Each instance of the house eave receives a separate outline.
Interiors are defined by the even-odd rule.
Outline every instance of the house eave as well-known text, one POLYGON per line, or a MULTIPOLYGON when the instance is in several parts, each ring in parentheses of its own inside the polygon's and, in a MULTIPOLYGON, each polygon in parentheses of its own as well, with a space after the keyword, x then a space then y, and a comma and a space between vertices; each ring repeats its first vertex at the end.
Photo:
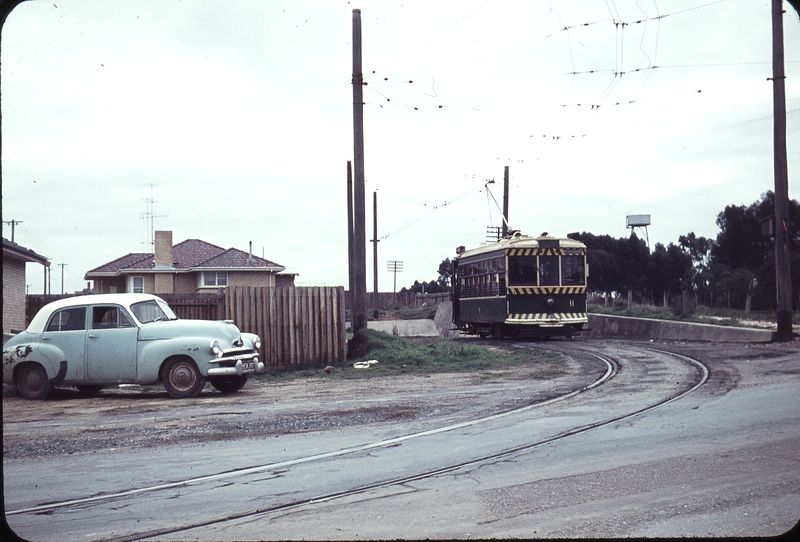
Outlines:
POLYGON ((198 272, 262 272, 279 273, 285 269, 284 267, 218 267, 197 267, 191 268, 191 271, 198 272))
POLYGON ((20 246, 19 245, 13 246, 6 244, 6 240, 4 238, 3 249, 3 258, 10 257, 29 263, 38 263, 48 267, 50 266, 50 262, 47 257, 40 255, 33 251, 20 246))

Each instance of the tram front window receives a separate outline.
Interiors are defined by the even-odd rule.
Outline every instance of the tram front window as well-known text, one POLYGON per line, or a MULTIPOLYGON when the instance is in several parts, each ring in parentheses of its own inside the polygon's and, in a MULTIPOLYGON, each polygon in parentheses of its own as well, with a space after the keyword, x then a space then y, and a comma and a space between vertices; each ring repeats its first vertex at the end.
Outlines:
POLYGON ((562 267, 562 285, 585 285, 585 273, 584 256, 564 256, 561 263, 562 267))
POLYGON ((509 270, 508 268, 509 286, 537 286, 537 274, 536 257, 524 256, 510 256, 508 259, 509 270))
POLYGON ((542 286, 559 286, 559 271, 558 256, 540 256, 540 280, 539 284, 542 286))

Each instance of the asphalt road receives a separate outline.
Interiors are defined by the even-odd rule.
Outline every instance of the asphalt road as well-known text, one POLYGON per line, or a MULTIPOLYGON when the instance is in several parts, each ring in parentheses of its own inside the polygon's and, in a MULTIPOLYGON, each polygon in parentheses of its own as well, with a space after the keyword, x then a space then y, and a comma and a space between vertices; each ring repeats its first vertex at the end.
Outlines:
MULTIPOLYGON (((531 345, 562 350, 572 356, 570 376, 551 382, 499 377, 484 383, 456 379, 375 384, 360 390, 308 390, 296 382, 283 396, 290 407, 303 410, 303 399, 356 413, 356 406, 375 408, 385 403, 414 410, 396 418, 296 432, 288 431, 221 440, 159 441, 151 446, 115 446, 74 453, 53 453, 31 458, 18 457, 6 449, 6 435, 18 443, 26 430, 58 432, 64 423, 42 412, 12 426, 6 415, 22 399, 4 397, 4 490, 6 519, 14 531, 29 540, 199 539, 208 540, 652 536, 771 536, 791 529, 800 518, 800 408, 796 398, 800 380, 800 345, 742 345, 600 341, 555 342, 531 345), (666 350, 701 361, 701 366, 666 350)), ((249 415, 286 413, 280 399, 265 401, 262 389, 239 397, 238 408, 250 401, 249 415)), ((73 428, 97 423, 111 399, 101 396, 78 416, 64 415, 73 428)), ((119 407, 101 417, 150 416, 149 408, 133 414, 119 407)), ((221 409, 223 402, 201 398, 197 408, 221 409)), ((166 423, 154 406, 154 423, 166 423)), ((157 396, 152 403, 174 404, 157 396)), ((67 398, 60 407, 81 401, 67 398)))

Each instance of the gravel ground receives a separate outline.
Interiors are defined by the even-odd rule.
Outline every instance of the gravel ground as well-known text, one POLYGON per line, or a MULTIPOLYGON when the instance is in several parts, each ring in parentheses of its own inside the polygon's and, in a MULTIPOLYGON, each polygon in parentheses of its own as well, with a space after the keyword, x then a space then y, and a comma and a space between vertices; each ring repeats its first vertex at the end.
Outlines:
POLYGON ((562 376, 554 379, 537 378, 538 367, 533 363, 491 371, 346 379, 320 372, 311 377, 292 379, 252 379, 239 393, 223 395, 208 385, 197 398, 177 400, 172 398, 161 388, 129 386, 105 389, 95 396, 86 396, 71 388, 57 388, 48 401, 26 401, 13 386, 3 385, 3 462, 35 457, 87 453, 115 448, 155 447, 161 444, 265 437, 278 434, 326 430, 373 424, 395 424, 399 422, 440 423, 504 411, 543 400, 587 384, 603 373, 603 368, 596 361, 565 356, 562 376))
MULTIPOLYGON (((503 411, 541 401, 586 385, 603 373, 604 366, 582 354, 564 355, 563 376, 550 379, 538 379, 536 363, 492 371, 348 379, 322 373, 306 378, 269 380, 252 379, 241 392, 225 396, 209 386, 195 399, 173 400, 162 388, 108 388, 94 396, 84 396, 74 389, 58 388, 48 401, 26 401, 13 386, 3 385, 3 462, 35 457, 85 453, 116 448, 154 447, 164 444, 267 437, 278 434, 326 430, 374 424, 419 424, 448 423, 503 411)), ((722 395, 739 385, 741 360, 751 360, 762 372, 767 361, 772 371, 797 370, 791 360, 800 356, 800 342, 778 344, 731 345, 707 343, 665 342, 647 344, 693 356, 711 363, 711 376, 705 388, 708 392, 722 395)), ((558 341, 546 343, 545 348, 563 349, 558 341)), ((587 346, 587 340, 563 344, 587 346)), ((498 343, 474 340, 475 344, 493 345, 498 343)), ((530 343, 529 348, 542 348, 539 343, 530 343)))

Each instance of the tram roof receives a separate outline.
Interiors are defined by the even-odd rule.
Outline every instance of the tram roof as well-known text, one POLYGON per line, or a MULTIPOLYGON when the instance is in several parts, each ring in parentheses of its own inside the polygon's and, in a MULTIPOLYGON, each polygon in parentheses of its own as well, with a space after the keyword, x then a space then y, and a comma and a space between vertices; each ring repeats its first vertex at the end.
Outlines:
POLYGON ((515 232, 509 237, 498 240, 500 241, 483 243, 478 247, 466 250, 457 255, 456 258, 461 258, 485 254, 509 248, 538 248, 541 241, 558 241, 558 248, 586 248, 582 242, 569 238, 551 237, 545 233, 537 237, 524 235, 519 232, 515 232))

